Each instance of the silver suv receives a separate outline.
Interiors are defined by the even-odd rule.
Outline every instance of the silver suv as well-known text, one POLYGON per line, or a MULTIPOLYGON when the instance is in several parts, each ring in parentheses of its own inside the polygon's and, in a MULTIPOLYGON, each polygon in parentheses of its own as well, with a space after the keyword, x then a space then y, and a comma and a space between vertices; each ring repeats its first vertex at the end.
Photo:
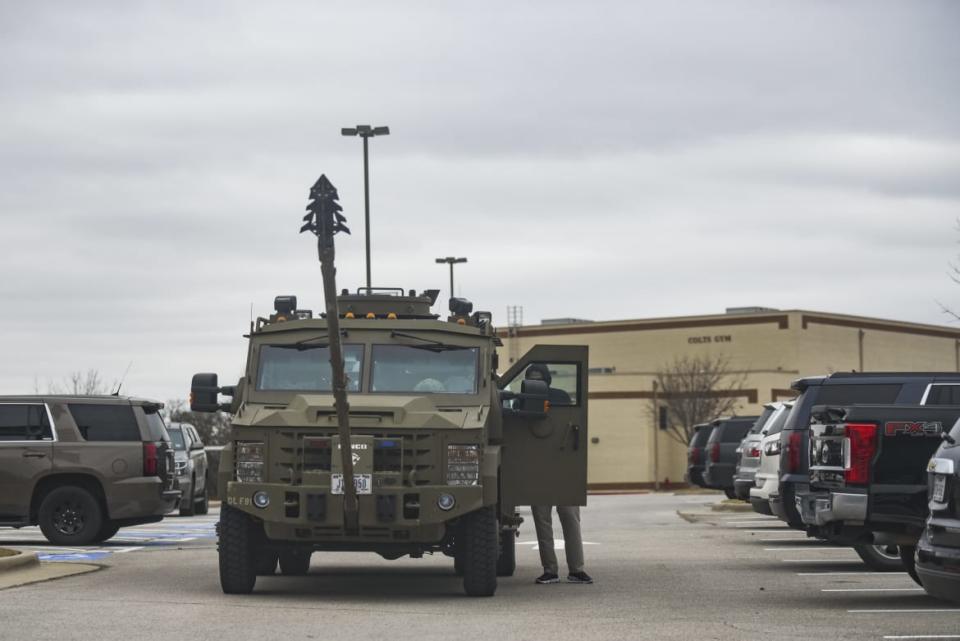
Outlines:
POLYGON ((176 475, 179 481, 179 487, 182 493, 179 506, 179 512, 182 517, 197 514, 207 514, 208 508, 207 475, 208 463, 203 443, 195 427, 187 423, 172 422, 167 427, 174 449, 176 475))

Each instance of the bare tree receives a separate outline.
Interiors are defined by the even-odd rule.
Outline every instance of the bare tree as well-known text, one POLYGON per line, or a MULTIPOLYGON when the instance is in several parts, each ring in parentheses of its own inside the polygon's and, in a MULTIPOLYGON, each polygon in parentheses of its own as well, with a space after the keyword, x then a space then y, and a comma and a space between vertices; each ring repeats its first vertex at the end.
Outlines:
MULTIPOLYGON (((960 264, 952 261, 949 265, 949 270, 948 275, 955 283, 960 284, 960 264)), ((940 306, 942 311, 949 316, 955 321, 960 321, 960 314, 941 302, 937 301, 940 306)), ((960 219, 957 220, 955 227, 956 231, 960 231, 960 219)))
POLYGON ((656 426, 660 421, 661 407, 665 409, 667 426, 666 431, 670 437, 685 444, 689 442, 695 425, 707 422, 723 415, 734 414, 739 406, 739 402, 746 379, 746 373, 730 371, 728 358, 724 356, 679 356, 655 373, 656 398, 651 400, 650 411, 656 426))
MULTIPOLYGON (((55 394, 94 395, 104 395, 112 393, 116 388, 117 382, 108 383, 104 380, 96 369, 90 369, 85 372, 79 371, 72 372, 60 382, 48 382, 48 393, 55 394)), ((35 388, 38 385, 35 380, 35 388)))
POLYGON ((205 445, 225 445, 229 437, 230 421, 230 415, 219 411, 212 413, 199 413, 190 411, 183 399, 174 399, 167 402, 163 411, 165 420, 169 422, 182 422, 191 424, 195 427, 205 445))

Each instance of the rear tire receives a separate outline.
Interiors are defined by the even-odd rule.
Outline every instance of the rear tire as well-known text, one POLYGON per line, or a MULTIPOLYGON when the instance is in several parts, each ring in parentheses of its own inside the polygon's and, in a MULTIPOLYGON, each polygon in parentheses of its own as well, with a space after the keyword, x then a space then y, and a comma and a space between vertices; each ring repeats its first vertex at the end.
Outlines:
POLYGON ((250 594, 253 590, 257 576, 258 549, 264 538, 262 527, 246 514, 234 508, 225 505, 221 511, 219 526, 219 539, 218 544, 220 581, 223 592, 227 594, 250 594))
POLYGON ((516 568, 516 533, 512 530, 503 530, 500 534, 500 549, 497 564, 497 576, 508 577, 513 576, 516 568))
POLYGON ((867 566, 874 571, 883 572, 903 571, 904 565, 900 555, 899 546, 891 545, 858 544, 853 547, 856 552, 867 566))
POLYGON ((279 553, 279 563, 282 574, 286 576, 302 576, 308 574, 309 571, 312 552, 301 550, 293 550, 279 553))
POLYGON ((200 515, 207 515, 209 511, 209 504, 208 493, 206 485, 199 500, 195 504, 195 514, 200 515))
POLYGON ((41 503, 38 514, 39 527, 47 540, 54 544, 67 546, 88 545, 96 542, 103 526, 103 511, 97 498, 85 488, 74 486, 61 486, 48 493, 41 503))
POLYGON ((902 563, 907 572, 916 583, 922 587, 923 585, 916 570, 916 546, 899 546, 899 551, 902 563))
POLYGON ((499 554, 498 523, 494 506, 488 506, 470 513, 463 517, 463 536, 464 540, 463 557, 463 583, 466 594, 470 596, 493 596, 497 587, 497 563, 499 554))
POLYGON ((195 514, 196 500, 195 495, 196 481, 194 477, 191 483, 190 492, 190 496, 182 496, 180 500, 179 513, 180 516, 192 516, 195 514))

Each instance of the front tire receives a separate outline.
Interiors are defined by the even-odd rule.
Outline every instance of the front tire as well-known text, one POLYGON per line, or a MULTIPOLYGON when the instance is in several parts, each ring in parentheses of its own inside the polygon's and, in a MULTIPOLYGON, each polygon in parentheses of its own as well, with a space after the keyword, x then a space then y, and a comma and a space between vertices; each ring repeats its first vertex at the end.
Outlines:
POLYGON ((303 550, 282 551, 279 556, 279 563, 282 574, 286 576, 302 576, 308 574, 309 570, 312 552, 303 550))
POLYGON ((117 534, 120 528, 119 525, 105 519, 97 536, 96 541, 98 543, 102 543, 110 539, 117 534))
POLYGON ((195 514, 200 515, 207 515, 209 511, 209 501, 208 492, 206 486, 205 486, 202 493, 200 498, 195 503, 195 514))
POLYGON ((859 544, 854 546, 854 550, 867 566, 874 571, 885 572, 903 571, 904 565, 900 554, 899 547, 895 545, 885 545, 859 544))
POLYGON ((261 526, 246 514, 234 508, 225 505, 221 510, 218 545, 220 582, 223 592, 227 594, 250 594, 253 590, 257 576, 258 548, 264 538, 261 526))
POLYGON ((38 512, 39 527, 47 540, 54 544, 67 546, 88 545, 96 542, 103 527, 103 511, 99 502, 94 495, 83 487, 63 486, 53 490, 43 499, 38 512))
POLYGON ((196 502, 195 494, 196 482, 195 478, 191 480, 190 493, 189 497, 185 495, 180 498, 179 516, 192 516, 195 514, 196 502))
POLYGON ((508 577, 513 576, 516 568, 516 533, 512 530, 503 530, 500 535, 500 550, 497 562, 497 576, 508 577))
POLYGON ((494 506, 488 506, 468 514, 463 519, 463 536, 464 540, 463 557, 463 583, 466 594, 470 596, 492 596, 497 588, 498 534, 498 523, 494 506))

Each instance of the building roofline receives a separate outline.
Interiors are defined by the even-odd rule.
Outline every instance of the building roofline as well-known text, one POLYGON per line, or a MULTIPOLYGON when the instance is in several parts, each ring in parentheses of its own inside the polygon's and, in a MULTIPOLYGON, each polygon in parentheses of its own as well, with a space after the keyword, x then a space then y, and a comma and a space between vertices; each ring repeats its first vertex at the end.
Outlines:
POLYGON ((788 310, 750 313, 721 314, 601 321, 563 325, 530 325, 513 328, 498 328, 497 335, 502 337, 547 336, 606 333, 628 331, 646 331, 662 329, 679 329, 776 323, 779 329, 789 329, 791 315, 799 315, 800 327, 805 330, 812 324, 819 324, 947 338, 960 339, 960 328, 845 314, 795 309, 788 310))

